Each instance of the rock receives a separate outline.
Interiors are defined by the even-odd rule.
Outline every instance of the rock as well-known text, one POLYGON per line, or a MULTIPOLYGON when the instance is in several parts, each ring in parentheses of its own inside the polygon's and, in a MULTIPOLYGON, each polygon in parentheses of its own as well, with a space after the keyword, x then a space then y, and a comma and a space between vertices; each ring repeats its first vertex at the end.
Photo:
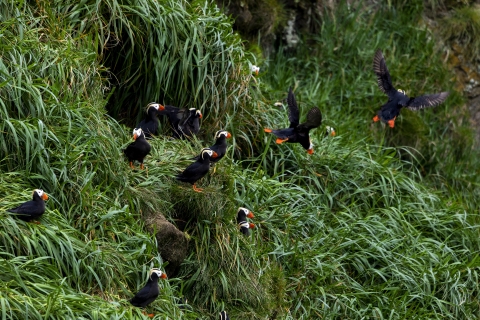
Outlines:
POLYGON ((176 275, 179 267, 187 255, 188 247, 188 242, 184 233, 178 229, 171 223, 165 219, 163 215, 157 213, 146 219, 147 229, 149 232, 154 233, 157 240, 157 248, 163 260, 170 262, 165 268, 168 277, 172 277, 176 275))

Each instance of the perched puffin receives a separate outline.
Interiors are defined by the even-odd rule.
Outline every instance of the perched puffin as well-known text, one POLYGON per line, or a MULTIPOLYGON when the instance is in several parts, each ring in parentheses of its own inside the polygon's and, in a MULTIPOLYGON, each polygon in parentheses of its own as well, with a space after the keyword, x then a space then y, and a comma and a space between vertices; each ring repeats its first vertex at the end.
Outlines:
POLYGON ((381 50, 377 50, 374 57, 373 64, 373 68, 377 78, 378 85, 381 91, 387 95, 388 95, 388 102, 384 104, 373 119, 374 122, 381 121, 388 124, 391 128, 394 128, 395 119, 399 114, 402 107, 405 107, 411 110, 418 110, 429 107, 433 107, 438 105, 445 101, 449 94, 449 92, 443 92, 429 95, 425 95, 411 98, 407 96, 403 90, 399 89, 398 90, 393 87, 391 77, 387 68, 386 62, 381 50))
POLYGON ((230 319, 227 313, 225 312, 227 311, 224 311, 220 312, 220 320, 230 320, 230 319))
POLYGON ((247 222, 247 217, 250 218, 254 218, 254 214, 249 210, 245 208, 241 207, 240 207, 237 212, 237 218, 236 216, 237 223, 240 228, 240 230, 243 234, 248 236, 250 233, 249 229, 251 229, 255 228, 255 224, 247 222))
POLYGON ((336 133, 334 128, 330 126, 326 126, 325 138, 326 137, 331 136, 333 136, 331 137, 336 136, 336 133))
POLYGON ((136 160, 140 162, 140 169, 144 169, 143 161, 146 156, 150 152, 151 148, 150 144, 148 142, 145 138, 142 128, 135 128, 133 131, 133 138, 135 141, 128 145, 126 149, 122 150, 130 162, 130 166, 133 170, 134 167, 132 162, 136 160))
MULTIPOLYGON (((15 213, 15 216, 21 220, 28 222, 39 218, 44 214, 45 210, 45 203, 44 201, 48 199, 48 195, 44 191, 40 189, 35 189, 33 192, 33 199, 30 201, 28 201, 15 208, 6 210, 9 212, 15 213)), ((40 222, 35 222, 38 224, 40 222)))
POLYGON ((290 127, 285 129, 272 130, 265 127, 264 131, 268 133, 272 133, 277 136, 276 143, 280 144, 284 142, 295 143, 299 143, 306 149, 309 154, 313 154, 313 145, 309 138, 309 130, 313 129, 321 125, 322 119, 321 113, 318 107, 314 107, 308 112, 306 122, 299 125, 299 110, 292 90, 290 87, 287 99, 289 110, 290 127))
POLYGON ((251 67, 251 72, 256 74, 257 75, 258 75, 260 68, 258 67, 259 66, 253 65, 251 67))
MULTIPOLYGON (((213 165, 225 156, 227 148, 227 143, 226 139, 231 138, 231 134, 227 131, 223 130, 220 130, 215 133, 215 137, 214 137, 216 140, 215 144, 209 147, 212 150, 217 153, 217 157, 215 158, 210 159, 210 165, 213 165)), ((197 156, 192 159, 199 159, 200 155, 197 155, 197 156)))
POLYGON ((146 138, 150 138, 155 135, 157 135, 158 125, 158 120, 157 115, 159 111, 162 111, 166 109, 163 105, 153 102, 147 105, 146 115, 145 119, 142 120, 137 127, 141 128, 144 133, 146 138))
MULTIPOLYGON (((128 301, 134 306, 143 308, 151 303, 157 298, 159 294, 158 281, 159 278, 166 279, 167 275, 159 269, 154 268, 150 270, 149 278, 145 286, 132 298, 128 301)), ((153 318, 154 314, 149 314, 148 316, 153 318)))
POLYGON ((208 173, 210 166, 210 158, 214 159, 218 156, 217 153, 209 148, 205 148, 201 151, 199 159, 190 165, 180 174, 176 175, 176 179, 180 181, 192 183, 194 191, 199 192, 203 190, 196 187, 195 183, 204 176, 208 173))
POLYGON ((166 115, 173 130, 173 134, 174 138, 191 137, 199 132, 200 126, 199 119, 203 118, 200 110, 196 110, 195 108, 185 109, 174 107, 175 106, 166 105, 164 110, 158 112, 159 115, 166 115))

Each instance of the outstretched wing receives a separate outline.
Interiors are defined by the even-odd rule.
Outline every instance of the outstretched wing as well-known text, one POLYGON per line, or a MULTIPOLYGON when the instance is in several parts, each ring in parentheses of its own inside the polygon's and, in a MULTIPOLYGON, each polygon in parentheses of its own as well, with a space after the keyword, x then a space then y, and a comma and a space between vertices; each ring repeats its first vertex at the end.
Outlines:
POLYGON ((288 115, 290 123, 290 128, 294 128, 298 126, 299 124, 299 110, 292 90, 290 86, 287 101, 289 109, 288 114, 288 115))
POLYGON ((410 98, 410 100, 406 103, 405 107, 412 110, 418 110, 429 107, 433 107, 438 105, 445 101, 449 94, 449 92, 443 92, 435 94, 427 95, 426 95, 410 98))
POLYGON ((315 128, 321 125, 322 119, 322 115, 320 109, 317 107, 313 107, 308 113, 307 115, 306 122, 301 124, 297 127, 297 131, 307 131, 311 129, 315 128))
POLYGON ((381 50, 377 50, 374 57, 373 64, 373 69, 377 77, 378 86, 383 93, 387 94, 390 98, 398 91, 393 87, 391 77, 388 70, 385 60, 381 50))

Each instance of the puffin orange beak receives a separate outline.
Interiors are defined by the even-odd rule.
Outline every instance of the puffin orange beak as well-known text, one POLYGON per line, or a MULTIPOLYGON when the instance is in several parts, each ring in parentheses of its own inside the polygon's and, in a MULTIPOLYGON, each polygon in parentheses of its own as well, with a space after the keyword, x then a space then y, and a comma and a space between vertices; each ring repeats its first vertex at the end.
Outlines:
POLYGON ((256 70, 255 73, 257 76, 259 72, 259 70, 256 70))
POLYGON ((254 218, 254 216, 253 212, 250 211, 247 215, 248 218, 254 218))
POLYGON ((334 131, 332 131, 331 134, 331 136, 336 136, 336 132, 334 131))
POLYGON ((226 138, 227 136, 227 138, 231 138, 231 135, 228 131, 227 134, 226 138))
POLYGON ((167 279, 167 277, 166 273, 162 273, 162 274, 160 278, 165 279, 167 279))
POLYGON ((49 197, 48 196, 45 192, 42 196, 43 201, 44 200, 48 200, 49 197))
POLYGON ((249 227, 250 229, 254 229, 255 228, 255 224, 251 223, 249 223, 249 227))
POLYGON ((165 109, 166 108, 162 105, 159 106, 159 111, 164 111, 165 109))
POLYGON ((200 113, 199 116, 200 119, 204 116, 200 113))
POLYGON ((136 133, 133 135, 133 140, 136 140, 137 138, 138 137, 136 133))
POLYGON ((269 133, 273 132, 272 131, 272 129, 266 128, 264 128, 264 132, 269 133))
POLYGON ((218 154, 215 152, 214 151, 211 157, 214 158, 218 157, 218 154))
POLYGON ((312 155, 314 152, 313 148, 307 150, 308 154, 312 155))

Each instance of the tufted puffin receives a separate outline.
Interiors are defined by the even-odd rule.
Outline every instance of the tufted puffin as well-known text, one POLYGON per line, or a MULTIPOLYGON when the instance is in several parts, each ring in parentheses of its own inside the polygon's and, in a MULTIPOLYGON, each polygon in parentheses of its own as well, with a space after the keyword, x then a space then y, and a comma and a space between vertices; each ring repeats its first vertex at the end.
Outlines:
POLYGON ((128 145, 127 148, 123 150, 124 153, 127 157, 130 163, 130 167, 133 169, 134 167, 132 162, 136 160, 140 162, 140 169, 144 169, 143 161, 146 156, 150 152, 151 148, 150 144, 148 142, 145 138, 145 136, 141 128, 135 128, 133 131, 133 138, 135 141, 128 145))
POLYGON ((260 68, 258 66, 254 65, 252 65, 250 69, 252 73, 256 73, 254 74, 258 75, 260 68))
POLYGON ((313 145, 310 140, 309 135, 309 130, 313 129, 321 125, 322 119, 321 113, 318 107, 314 107, 308 112, 306 122, 299 125, 299 110, 292 90, 290 87, 287 99, 289 110, 290 127, 285 129, 280 129, 274 130, 266 128, 263 130, 268 133, 272 133, 277 136, 276 143, 280 144, 284 142, 295 143, 299 143, 306 149, 309 154, 313 154, 313 145))
POLYGON ((227 311, 224 311, 220 312, 220 320, 230 320, 230 319, 227 313, 225 312, 227 311))
POLYGON ((147 114, 145 118, 141 121, 137 127, 141 128, 144 133, 146 138, 150 138, 155 135, 157 135, 158 125, 158 120, 157 115, 159 111, 163 111, 166 108, 162 105, 154 102, 147 104, 147 111, 146 109, 147 114))
POLYGON ((192 183, 194 191, 199 192, 203 190, 196 187, 195 182, 205 176, 208 172, 210 167, 210 159, 213 158, 213 159, 217 157, 217 153, 209 148, 205 148, 201 151, 199 159, 190 165, 180 174, 176 175, 176 179, 180 181, 192 183))
POLYGON ((9 212, 15 213, 15 216, 21 220, 26 221, 31 221, 39 218, 44 214, 45 210, 45 203, 44 201, 48 199, 48 195, 44 191, 40 189, 35 189, 33 192, 33 199, 30 201, 28 201, 15 208, 6 210, 9 212))
MULTIPOLYGON (((212 150, 217 153, 217 157, 215 158, 211 158, 210 161, 210 165, 213 165, 225 156, 227 148, 227 143, 226 139, 231 138, 231 134, 228 132, 224 130, 220 130, 215 133, 215 140, 216 138, 215 144, 209 147, 212 150)), ((197 156, 192 159, 199 159, 200 155, 197 155, 197 156)))
MULTIPOLYGON (((158 281, 159 278, 166 279, 167 275, 159 269, 153 268, 150 272, 149 278, 145 286, 132 298, 128 301, 134 306, 143 308, 151 303, 157 298, 159 294, 158 281)), ((148 317, 153 317, 153 314, 149 314, 148 317)))
POLYGON ((255 228, 255 224, 247 222, 247 217, 250 218, 254 218, 254 213, 249 210, 245 208, 241 207, 237 210, 237 215, 236 219, 237 223, 240 228, 240 230, 243 234, 248 236, 250 233, 249 229, 251 229, 255 228))
POLYGON ((445 101, 449 94, 449 92, 443 92, 429 95, 425 95, 411 98, 407 96, 403 90, 399 89, 398 90, 393 87, 391 77, 387 68, 386 62, 381 50, 377 50, 374 57, 373 64, 373 68, 377 78, 378 85, 381 91, 388 96, 388 102, 384 104, 373 119, 374 122, 381 121, 388 124, 392 129, 394 127, 395 119, 400 113, 401 108, 405 107, 411 110, 418 110, 429 107, 433 107, 438 105, 445 101))
POLYGON ((175 106, 166 105, 165 110, 157 112, 160 115, 166 115, 173 130, 173 137, 178 138, 191 137, 199 132, 200 126, 199 119, 201 119, 202 115, 201 111, 194 108, 186 109, 174 107, 175 106))

